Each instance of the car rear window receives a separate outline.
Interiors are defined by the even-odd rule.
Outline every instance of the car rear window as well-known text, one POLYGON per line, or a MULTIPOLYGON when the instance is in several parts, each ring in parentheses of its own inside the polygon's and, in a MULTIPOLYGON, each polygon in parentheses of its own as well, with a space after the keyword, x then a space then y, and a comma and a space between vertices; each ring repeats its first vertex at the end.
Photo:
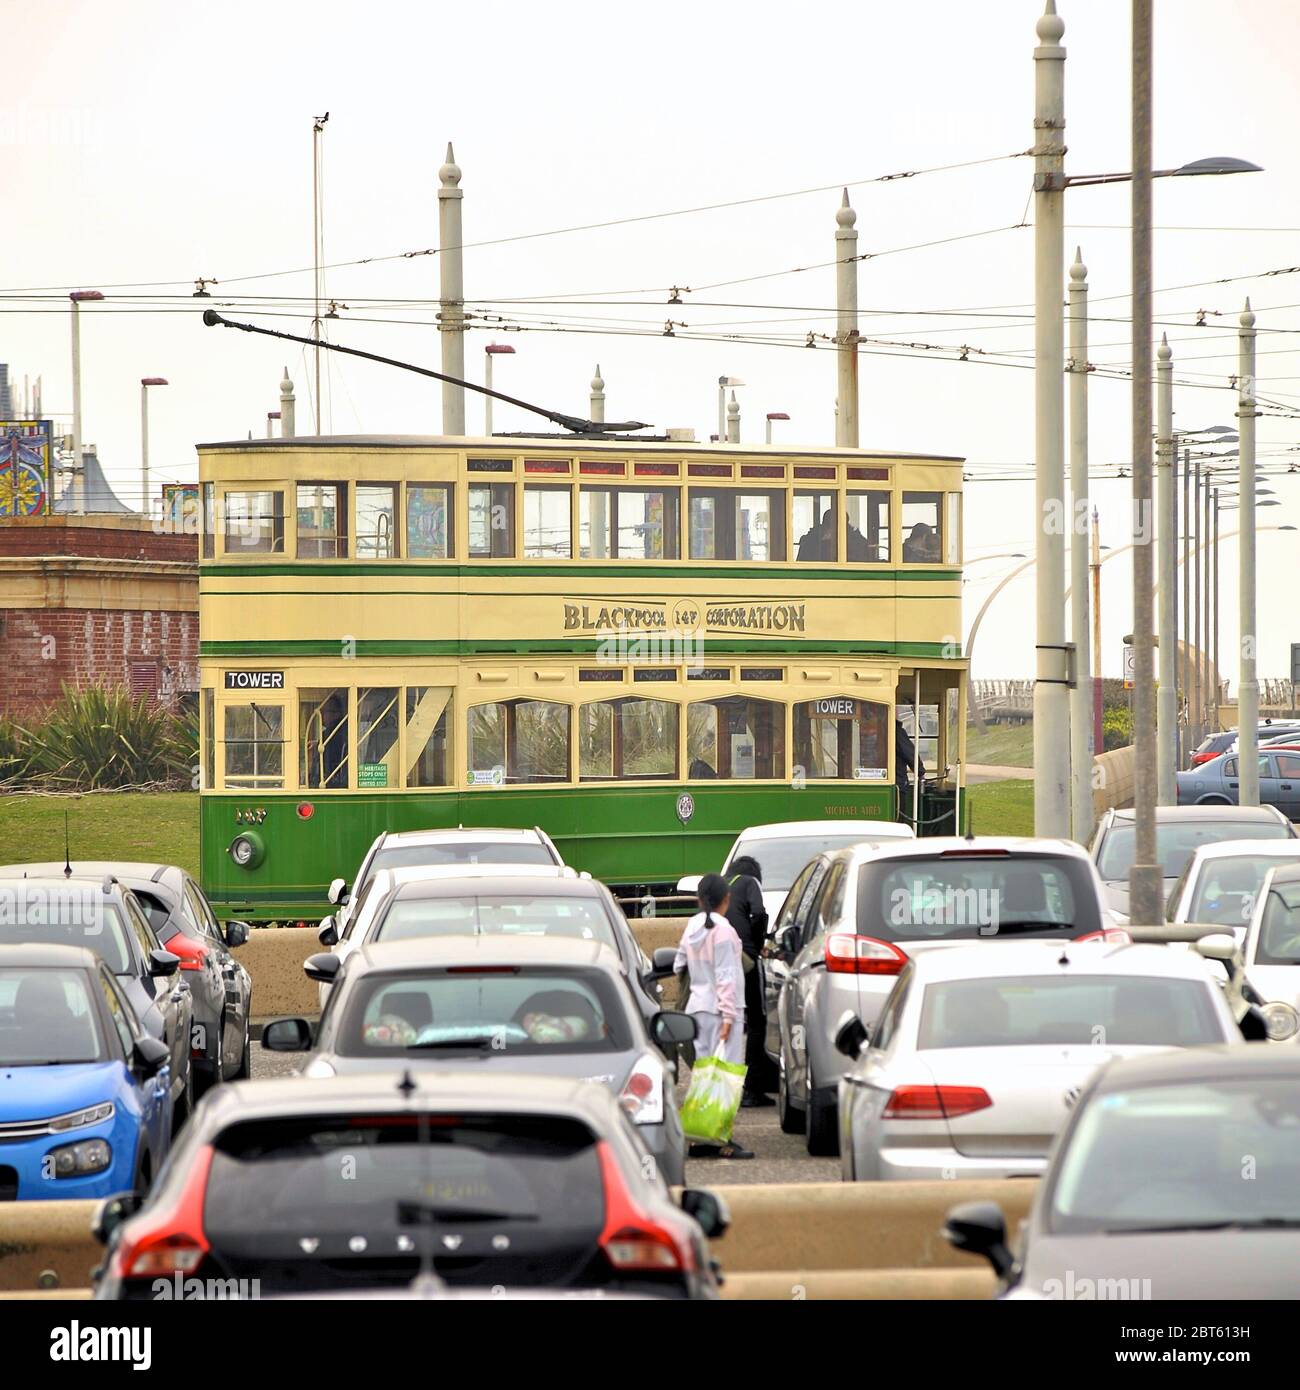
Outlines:
POLYGON ((501 842, 458 840, 454 842, 420 846, 416 845, 386 846, 377 851, 367 873, 367 881, 379 870, 412 867, 435 867, 445 865, 537 865, 554 866, 556 861, 545 846, 535 841, 501 842))
MULTIPOLYGON (((1198 820, 1156 823, 1157 856, 1165 878, 1177 878, 1183 873, 1196 849, 1202 845, 1229 840, 1271 840, 1291 838, 1289 825, 1276 820, 1196 819, 1198 820)), ((1103 879, 1113 881, 1127 878, 1136 852, 1136 830, 1133 822, 1114 822, 1105 836, 1099 852, 1098 869, 1103 879)))
POLYGON ((784 838, 758 838, 748 841, 742 839, 736 846, 731 859, 743 855, 753 857, 762 868, 762 886, 765 891, 788 891, 798 874, 809 861, 820 854, 863 843, 897 843, 895 838, 873 842, 868 832, 814 834, 784 838))
POLYGON ((552 936, 600 942, 618 948, 613 929, 598 898, 556 895, 541 896, 469 894, 428 898, 414 897, 394 900, 378 923, 371 939, 389 941, 453 935, 552 936))
POLYGON ((1106 1046, 1139 1045, 1184 1047, 1225 1042, 1224 1029, 1212 1005, 1207 983, 1147 976, 1056 976, 961 979, 927 985, 922 1003, 917 1045, 919 1049, 1093 1045, 1106 1046))
POLYGON ((471 968, 363 976, 349 993, 336 1047, 344 1056, 377 1056, 466 1048, 481 1049, 508 1064, 510 1057, 554 1053, 623 1051, 631 1046, 630 1027, 614 982, 600 971, 487 968, 479 971, 471 968))
POLYGON ((93 950, 115 974, 124 975, 130 972, 132 958, 126 941, 126 925, 119 907, 103 893, 100 885, 75 880, 53 888, 14 882, 0 885, 0 945, 32 943, 74 946, 93 950))
POLYGON ((1048 855, 1015 855, 962 851, 945 855, 869 861, 859 868, 857 919, 859 933, 890 941, 965 939, 1003 935, 1032 936, 1078 935, 1101 929, 1099 906, 1089 864, 1080 859, 1048 855))
POLYGON ((1244 928, 1251 920, 1265 877, 1277 864, 1294 862, 1294 856, 1274 857, 1263 853, 1210 859, 1203 862, 1198 875, 1195 892, 1186 914, 1186 920, 1190 922, 1244 928))
POLYGON ((585 1225, 598 1232, 603 1222, 603 1190, 594 1135, 583 1122, 564 1116, 491 1114, 369 1115, 364 1112, 344 1117, 284 1117, 240 1123, 223 1132, 216 1144, 205 1197, 204 1226, 210 1238, 284 1236, 322 1238, 363 1232, 374 1254, 393 1252, 399 1235, 436 1222, 512 1221, 562 1227, 585 1225))
POLYGON ((104 1045, 83 972, 74 970, 16 967, 0 969, 0 1067, 65 1063, 88 1063, 106 1059, 104 1045))

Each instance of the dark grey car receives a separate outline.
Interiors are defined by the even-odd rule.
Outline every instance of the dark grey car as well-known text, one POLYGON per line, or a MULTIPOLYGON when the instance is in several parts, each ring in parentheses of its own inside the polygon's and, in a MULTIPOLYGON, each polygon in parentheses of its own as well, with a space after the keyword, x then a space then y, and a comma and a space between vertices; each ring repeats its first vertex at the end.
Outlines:
MULTIPOLYGON (((131 861, 111 862, 72 861, 72 874, 78 878, 112 876, 131 891, 145 912, 162 947, 179 957, 180 978, 188 985, 193 998, 193 1018, 188 1036, 196 1096, 221 1080, 248 1076, 251 1054, 249 1048, 252 980, 232 953, 248 939, 248 924, 235 921, 219 923, 197 881, 180 866, 131 861)), ((59 877, 65 867, 50 862, 0 867, 0 878, 31 876, 59 877)))
MULTIPOLYGON (((609 946, 592 940, 501 935, 428 937, 364 946, 348 958, 328 999, 304 1073, 308 1077, 416 1067, 481 1073, 504 1070, 519 1074, 560 1076, 600 1082, 618 1097, 669 1184, 685 1181, 685 1143, 666 1049, 694 1040, 696 1023, 685 1014, 660 1011, 647 1022, 637 1006, 623 963, 609 946)), ((312 1046, 312 1031, 305 1019, 289 1018, 265 1024, 261 1045, 272 1051, 304 1051, 312 1046)), ((310 957, 304 966, 311 977, 315 961, 335 961, 336 956, 310 957)))
POLYGON ((1293 1299, 1300 1250, 1300 1051, 1283 1047, 1229 1046, 1191 1049, 1113 1063, 1099 1072, 1075 1106, 1039 1187, 1017 1251, 1009 1249, 1003 1214, 995 1202, 964 1204, 949 1211, 945 1233, 955 1247, 987 1256, 1001 1282, 1000 1296, 1013 1299, 1293 1299), (1253 1160, 1245 1182, 1244 1155, 1253 1160))

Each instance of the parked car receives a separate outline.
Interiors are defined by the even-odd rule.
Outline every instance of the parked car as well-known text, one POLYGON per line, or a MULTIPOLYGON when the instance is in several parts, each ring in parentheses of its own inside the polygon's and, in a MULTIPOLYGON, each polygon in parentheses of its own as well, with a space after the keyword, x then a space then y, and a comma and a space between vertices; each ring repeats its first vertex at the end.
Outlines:
POLYGON ((1001 1297, 1013 1299, 1089 1298, 1211 1301, 1292 1298, 1300 1253, 1300 1050, 1232 1047, 1189 1049, 1114 1063, 1101 1069, 1073 1107, 1014 1250, 1001 1209, 993 1202, 965 1203, 949 1211, 944 1234, 956 1248, 986 1256, 998 1277, 1001 1297), (1245 1155, 1251 1157, 1250 1180, 1242 1180, 1245 1155))
MULTIPOLYGON (((1236 750, 1239 734, 1237 728, 1207 735, 1193 752, 1190 761, 1193 769, 1227 752, 1236 750)), ((1261 744, 1269 740, 1276 740, 1284 736, 1300 737, 1300 721, 1284 720, 1268 720, 1258 723, 1257 738, 1261 744)))
MULTIPOLYGON (((1208 805, 1237 805, 1239 797, 1239 755, 1234 751, 1175 774, 1177 798, 1179 806, 1208 805)), ((1258 755, 1260 805, 1275 808, 1289 820, 1300 820, 1300 749, 1289 747, 1261 748, 1258 755)))
POLYGON ((1272 868, 1266 877, 1247 931, 1242 956, 1242 968, 1246 982, 1260 1000, 1270 1039, 1289 1042, 1300 1034, 1300 865, 1299 861, 1272 868))
POLYGON ((328 889, 328 900, 338 908, 335 921, 342 936, 360 898, 371 878, 380 870, 419 867, 497 865, 562 866, 564 862, 550 837, 538 827, 528 829, 469 827, 462 826, 448 829, 381 833, 370 846, 351 884, 341 877, 333 880, 328 889))
POLYGON ((409 1287, 424 1270, 455 1288, 570 1289, 712 1298, 718 1287, 706 1240, 727 1229, 726 1205, 707 1190, 686 1189, 675 1202, 618 1100, 603 1086, 567 1079, 500 1072, 434 1073, 414 1070, 399 1077, 386 1073, 241 1082, 217 1088, 203 1100, 149 1199, 138 1210, 130 1199, 102 1203, 93 1226, 108 1248, 95 1294, 101 1299, 151 1299, 156 1281, 184 1277, 258 1280, 262 1296, 409 1287))
MULTIPOLYGON (((178 957, 182 980, 189 986, 194 1010, 189 1039, 196 1097, 217 1081, 248 1075, 252 980, 232 952, 247 942, 249 924, 231 920, 219 923, 196 879, 179 866, 139 862, 71 862, 74 877, 113 877, 133 893, 163 948, 178 957)), ((33 876, 57 878, 65 866, 54 863, 3 866, 0 870, 0 879, 33 876)))
POLYGON ((844 1062, 834 1042, 845 1009, 872 1025, 909 957, 934 947, 983 938, 999 944, 1008 937, 1043 936, 1061 940, 1105 930, 1109 924, 1095 867, 1080 847, 1067 841, 996 837, 937 837, 878 847, 865 844, 817 856, 796 878, 772 931, 776 953, 763 961, 767 1009, 767 1050, 779 1067, 778 1120, 785 1133, 804 1132, 811 1154, 835 1154, 838 1142, 837 1095, 844 1062))
POLYGON ((0 944, 58 944, 88 948, 105 961, 134 1015, 146 1033, 163 1043, 169 1054, 167 1081, 177 1127, 189 1115, 193 1102, 193 1074, 190 1051, 193 1007, 191 991, 179 971, 180 957, 163 948, 136 896, 114 878, 36 877, 0 878, 0 944))
POLYGON ((412 1067, 565 1076, 601 1082, 618 1097, 669 1184, 684 1184, 686 1146, 666 1049, 694 1040, 696 1021, 682 1013, 659 1011, 647 1020, 634 1000, 635 986, 614 948, 598 941, 512 935, 428 937, 364 946, 351 956, 315 1035, 304 1018, 279 1019, 264 1026, 261 1045, 273 1051, 310 1051, 302 1072, 309 1077, 412 1067))
POLYGON ((852 1065, 839 1084, 842 1174, 846 1181, 956 1177, 987 1178, 1035 1177, 1044 1171, 1051 1145, 1073 1101, 1098 1065, 1110 1060, 1175 1047, 1203 1046, 1243 1039, 1222 993, 1199 954, 1171 952, 1162 946, 1102 942, 1029 942, 928 952, 910 960, 872 1029, 848 1013, 836 1041, 852 1065))
MULTIPOLYGON (((865 819, 853 820, 813 820, 773 823, 753 826, 741 832, 729 850, 720 872, 727 878, 734 860, 741 856, 753 857, 762 869, 762 896, 770 923, 774 921, 791 886, 802 869, 814 856, 861 843, 878 845, 916 838, 912 827, 902 823, 865 819)), ((681 879, 677 886, 681 893, 696 893, 702 875, 690 875, 681 879)))
MULTIPOLYGON (((1229 840, 1281 840, 1295 838, 1295 830, 1285 816, 1273 806, 1236 807, 1221 804, 1200 806, 1160 806, 1155 809, 1157 857, 1161 865, 1165 900, 1199 846, 1229 840)), ((1104 812, 1096 829, 1090 850, 1105 887, 1108 906, 1118 921, 1129 921, 1129 876, 1136 852, 1135 812, 1131 809, 1111 809, 1104 812)))
POLYGON ((1245 941, 1247 928, 1254 914, 1265 879, 1272 868, 1300 862, 1300 838, 1273 841, 1227 840, 1198 846, 1182 874, 1172 885, 1166 900, 1167 921, 1223 926, 1232 930, 1241 944, 1245 941))
POLYGON ((34 944, 0 945, 0 1200, 88 1199, 125 1191, 143 1194, 166 1157, 172 1133, 172 1108, 169 1084, 170 1053, 165 1045, 145 1031, 120 982, 97 953, 80 946, 34 944))

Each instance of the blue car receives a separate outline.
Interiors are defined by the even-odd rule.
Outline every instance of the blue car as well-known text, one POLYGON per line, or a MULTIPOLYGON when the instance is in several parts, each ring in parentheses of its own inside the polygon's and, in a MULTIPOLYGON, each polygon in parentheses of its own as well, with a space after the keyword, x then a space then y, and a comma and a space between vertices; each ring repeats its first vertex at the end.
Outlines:
POLYGON ((167 1153, 173 1132, 168 1047, 143 1029, 110 969, 90 949, 52 945, 0 945, 0 1200, 99 1198, 130 1190, 144 1195, 167 1153))

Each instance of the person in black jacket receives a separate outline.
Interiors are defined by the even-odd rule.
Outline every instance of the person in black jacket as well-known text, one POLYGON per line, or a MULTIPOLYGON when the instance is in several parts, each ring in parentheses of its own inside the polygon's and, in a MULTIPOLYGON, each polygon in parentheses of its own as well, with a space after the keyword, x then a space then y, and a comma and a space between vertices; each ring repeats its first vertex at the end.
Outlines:
POLYGON ((767 1093, 776 1089, 775 1068, 765 1050, 764 1041, 766 1029, 763 994, 758 959, 766 942, 768 915, 762 899, 760 864, 750 856, 741 855, 732 860, 726 876, 730 891, 727 917, 740 938, 744 955, 744 975, 746 1022, 746 1073, 741 1104, 745 1107, 769 1106, 775 1103, 767 1093))
MULTIPOLYGON (((916 753, 914 742, 900 721, 895 722, 895 777, 898 794, 898 820, 911 822, 914 802, 910 792, 910 778, 916 753)), ((921 781, 925 776, 924 763, 918 761, 917 770, 921 781)))

